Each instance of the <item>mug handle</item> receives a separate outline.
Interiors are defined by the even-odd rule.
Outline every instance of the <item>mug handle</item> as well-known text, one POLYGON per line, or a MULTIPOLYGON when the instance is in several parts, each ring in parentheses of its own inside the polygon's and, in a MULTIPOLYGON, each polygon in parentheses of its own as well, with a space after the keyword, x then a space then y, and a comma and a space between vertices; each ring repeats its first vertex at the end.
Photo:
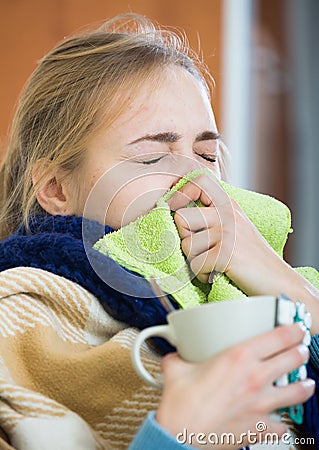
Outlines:
POLYGON ((161 390, 163 388, 163 384, 160 380, 153 377, 145 368, 142 362, 141 355, 141 347, 145 341, 151 337, 155 336, 164 338, 168 341, 174 346, 175 342, 171 327, 168 325, 161 325, 147 328, 140 332, 136 339, 132 348, 131 357, 133 366, 140 377, 152 386, 156 388, 161 390))

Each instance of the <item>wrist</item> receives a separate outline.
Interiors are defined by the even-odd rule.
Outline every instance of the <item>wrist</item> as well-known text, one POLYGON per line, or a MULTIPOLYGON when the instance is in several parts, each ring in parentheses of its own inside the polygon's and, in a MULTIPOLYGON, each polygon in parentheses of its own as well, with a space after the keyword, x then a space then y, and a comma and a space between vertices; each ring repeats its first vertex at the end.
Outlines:
POLYGON ((287 285, 287 295, 294 301, 300 300, 299 301, 305 304, 307 311, 311 313, 312 317, 312 321, 311 334, 315 334, 319 333, 319 291, 307 280, 301 275, 292 269, 295 275, 291 284, 289 287, 287 285))
POLYGON ((295 302, 298 300, 306 306, 307 311, 311 313, 313 322, 310 333, 315 334, 319 333, 319 291, 304 277, 284 261, 280 271, 278 271, 277 283, 273 284, 274 292, 271 293, 276 296, 282 293, 288 296, 291 300, 295 302))

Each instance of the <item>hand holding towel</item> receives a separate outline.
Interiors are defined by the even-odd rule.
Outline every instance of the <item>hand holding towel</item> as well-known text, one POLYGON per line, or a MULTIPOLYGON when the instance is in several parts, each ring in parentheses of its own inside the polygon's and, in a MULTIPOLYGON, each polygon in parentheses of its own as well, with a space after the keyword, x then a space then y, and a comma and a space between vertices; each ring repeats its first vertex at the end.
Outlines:
MULTIPOLYGON (((204 174, 215 178, 208 169, 194 171, 186 175, 158 201, 156 207, 147 214, 126 226, 112 233, 107 234, 95 244, 94 248, 107 255, 124 267, 147 278, 153 277, 157 278, 162 289, 167 293, 173 296, 182 308, 188 308, 204 302, 239 298, 245 295, 225 274, 216 274, 211 285, 205 285, 197 280, 190 271, 180 247, 180 239, 170 210, 167 201, 187 183, 204 174)), ((278 254, 282 257, 284 246, 291 231, 291 215, 287 206, 270 196, 232 186, 224 182, 219 182, 221 186, 229 197, 235 200, 262 235, 278 254)), ((319 287, 319 273, 313 268, 299 268, 299 272, 317 287, 319 287)), ((193 204, 189 206, 199 207, 193 204)))

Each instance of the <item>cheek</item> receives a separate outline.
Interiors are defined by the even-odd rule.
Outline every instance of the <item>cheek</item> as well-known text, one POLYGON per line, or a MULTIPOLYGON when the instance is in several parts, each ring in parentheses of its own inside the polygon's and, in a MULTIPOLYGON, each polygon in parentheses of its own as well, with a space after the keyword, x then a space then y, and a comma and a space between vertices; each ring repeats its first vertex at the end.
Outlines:
POLYGON ((172 177, 155 175, 148 175, 134 181, 121 188, 116 194, 110 203, 107 211, 105 223, 113 228, 118 229, 137 219, 139 217, 145 214, 155 207, 157 200, 172 186, 172 177))
POLYGON ((210 166, 210 168, 218 180, 222 179, 221 178, 221 172, 220 165, 221 164, 217 163, 212 166, 210 166))

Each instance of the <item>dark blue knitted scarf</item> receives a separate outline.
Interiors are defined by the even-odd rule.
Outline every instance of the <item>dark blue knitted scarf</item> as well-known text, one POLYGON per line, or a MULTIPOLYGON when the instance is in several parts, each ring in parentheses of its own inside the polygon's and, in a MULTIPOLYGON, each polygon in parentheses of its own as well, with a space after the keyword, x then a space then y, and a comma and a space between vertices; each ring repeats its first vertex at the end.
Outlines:
POLYGON ((36 216, 30 224, 30 232, 27 232, 24 226, 20 226, 17 231, 0 243, 0 271, 19 266, 31 267, 43 269, 68 279, 82 286, 96 296, 106 311, 114 318, 135 327, 141 329, 154 325, 166 323, 166 311, 152 292, 149 283, 142 277, 133 276, 130 272, 125 270, 112 260, 92 248, 93 244, 105 233, 113 231, 110 227, 102 227, 96 222, 73 216, 36 216), (123 294, 102 280, 109 279, 112 286, 121 286, 121 291, 129 294, 123 294), (85 248, 82 237, 82 227, 85 222, 86 239, 85 248), (90 261, 94 261, 94 267, 98 270, 93 270, 90 261), (102 274, 102 279, 97 273, 102 274))
MULTIPOLYGON (((154 297, 149 284, 144 278, 136 276, 125 270, 112 260, 92 248, 93 244, 105 233, 113 231, 110 227, 102 227, 96 222, 73 216, 37 216, 30 224, 30 229, 28 233, 24 226, 20 226, 16 232, 0 243, 0 271, 21 266, 39 268, 64 277, 80 285, 95 295, 107 312, 114 318, 132 326, 142 329, 154 325, 166 323, 166 312, 158 300, 154 297), (85 239, 83 242, 83 229, 85 229, 85 239), (114 286, 121 286, 120 292, 114 286), (103 280, 112 280, 110 284, 103 280), (94 271, 91 264, 94 260, 94 271)), ((319 410, 318 405, 319 393, 317 388, 316 395, 305 404, 304 426, 306 431, 316 438, 316 448, 319 450, 319 410)), ((311 377, 319 384, 319 373, 309 364, 308 370, 311 377)), ((173 349, 158 338, 157 342, 164 354, 173 349)))

